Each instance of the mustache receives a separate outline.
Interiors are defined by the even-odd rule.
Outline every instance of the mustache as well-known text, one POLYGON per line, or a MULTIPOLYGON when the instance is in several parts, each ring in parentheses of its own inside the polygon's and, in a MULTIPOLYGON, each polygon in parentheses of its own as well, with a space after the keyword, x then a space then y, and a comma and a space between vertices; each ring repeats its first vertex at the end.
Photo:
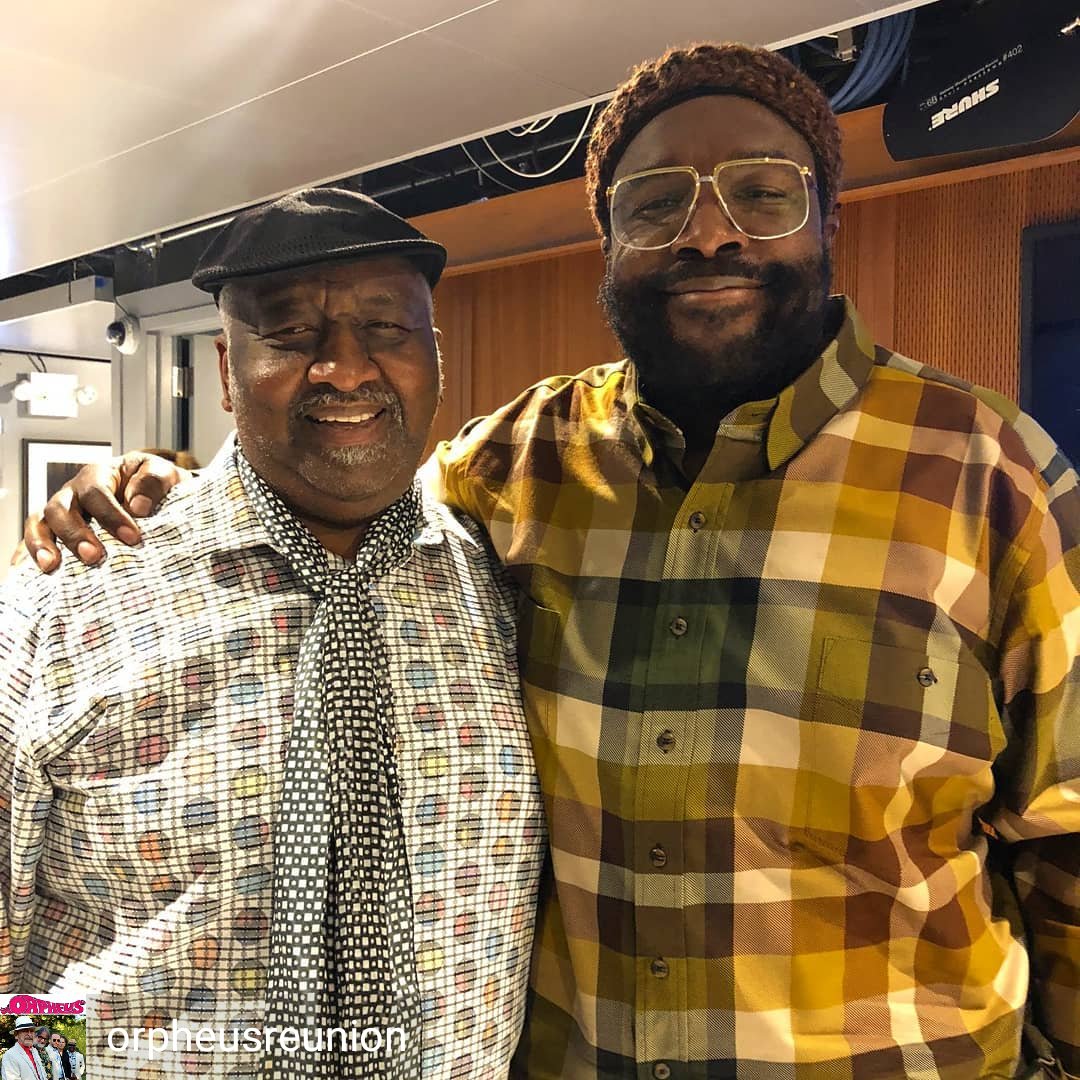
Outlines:
POLYGON ((659 271, 642 278, 641 283, 643 287, 660 291, 665 291, 686 281, 704 277, 737 277, 759 282, 763 287, 772 284, 778 277, 777 271, 784 269, 773 264, 753 264, 734 258, 721 259, 706 259, 681 262, 667 270, 659 271))
POLYGON ((386 408, 393 419, 401 419, 403 412, 399 397, 389 388, 372 387, 345 394, 340 393, 318 392, 304 397, 294 403, 291 410, 294 418, 303 419, 316 409, 331 407, 344 407, 360 405, 372 405, 386 408))

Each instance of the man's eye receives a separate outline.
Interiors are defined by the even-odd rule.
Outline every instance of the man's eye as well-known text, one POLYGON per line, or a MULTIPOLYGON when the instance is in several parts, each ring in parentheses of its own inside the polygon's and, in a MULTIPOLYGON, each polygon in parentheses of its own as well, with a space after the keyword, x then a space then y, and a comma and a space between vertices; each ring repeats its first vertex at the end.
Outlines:
POLYGON ((734 192, 735 198, 745 202, 753 202, 761 204, 775 202, 781 202, 791 198, 791 193, 784 190, 759 185, 743 187, 734 192))
POLYGON ((646 218, 664 217, 680 209, 684 201, 674 196, 659 196, 637 205, 634 209, 635 216, 646 218))
POLYGON ((297 349, 306 345, 314 338, 316 331, 310 326, 298 324, 272 330, 260 335, 261 339, 272 348, 283 350, 297 349))
POLYGON ((373 321, 365 325, 363 329, 370 343, 376 346, 391 346, 401 344, 408 338, 412 331, 408 328, 389 321, 373 321))

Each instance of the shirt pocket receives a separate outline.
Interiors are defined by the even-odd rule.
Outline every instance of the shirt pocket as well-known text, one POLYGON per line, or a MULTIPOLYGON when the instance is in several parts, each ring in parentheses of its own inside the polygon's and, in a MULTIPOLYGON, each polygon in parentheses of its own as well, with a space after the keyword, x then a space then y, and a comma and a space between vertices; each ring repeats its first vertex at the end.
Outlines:
POLYGON ((925 869, 965 843, 970 834, 972 814, 993 795, 992 762, 1005 744, 986 671, 965 653, 947 656, 871 640, 831 637, 824 639, 811 723, 804 725, 793 825, 815 847, 864 864, 875 873, 897 885, 912 862, 925 869))
POLYGON ((240 874, 255 894, 265 891, 273 818, 280 796, 280 759, 290 721, 284 710, 292 695, 292 677, 233 662, 214 663, 184 660, 163 663, 144 673, 131 672, 74 704, 58 727, 45 773, 52 786, 50 829, 68 842, 47 845, 39 866, 42 884, 51 893, 71 896, 89 909, 115 913, 117 926, 148 917, 196 886, 200 897, 214 897, 240 874))

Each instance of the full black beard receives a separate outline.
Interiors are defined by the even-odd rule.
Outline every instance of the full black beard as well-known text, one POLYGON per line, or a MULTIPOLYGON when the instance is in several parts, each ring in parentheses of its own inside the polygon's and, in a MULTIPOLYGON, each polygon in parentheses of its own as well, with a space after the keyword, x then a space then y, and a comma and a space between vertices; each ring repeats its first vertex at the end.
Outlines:
MULTIPOLYGON (((606 267, 598 298, 613 331, 638 372, 643 397, 689 433, 694 427, 711 436, 720 420, 735 407, 746 402, 774 397, 812 364, 828 342, 828 297, 831 274, 829 252, 794 263, 745 264, 736 259, 686 260, 670 270, 623 283, 616 282, 606 267), (743 277, 762 281, 767 303, 754 330, 715 348, 703 348, 677 339, 667 314, 667 289, 682 280, 711 275, 743 277)), ((701 316, 719 326, 725 313, 701 316)))

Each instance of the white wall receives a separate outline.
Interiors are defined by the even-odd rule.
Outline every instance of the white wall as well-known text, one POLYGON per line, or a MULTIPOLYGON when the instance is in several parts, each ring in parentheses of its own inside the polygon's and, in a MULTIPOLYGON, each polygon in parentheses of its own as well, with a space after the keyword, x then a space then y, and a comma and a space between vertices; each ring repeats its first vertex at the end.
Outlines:
POLYGON ((6 577, 10 556, 22 533, 22 439, 112 442, 111 399, 111 365, 107 363, 45 357, 49 372, 78 375, 80 385, 92 386, 97 392, 97 399, 91 405, 80 407, 78 419, 23 418, 18 416, 18 404, 10 395, 17 374, 30 372, 34 369, 28 356, 0 352, 0 417, 3 423, 3 432, 0 436, 0 488, 6 489, 6 495, 0 499, 0 582, 6 577))
MULTIPOLYGON (((115 355, 113 366, 113 444, 119 444, 123 452, 154 447, 175 446, 173 427, 172 368, 177 339, 172 332, 145 333, 137 352, 130 356, 115 355)), ((193 398, 191 404, 191 452, 202 466, 210 461, 234 426, 232 416, 220 407, 221 393, 214 333, 192 333, 193 398)))
POLYGON ((146 332, 142 337, 137 351, 130 355, 123 355, 113 349, 112 374, 112 399, 114 403, 111 440, 119 453, 154 447, 167 447, 173 445, 171 382, 174 341, 172 336, 146 332))

